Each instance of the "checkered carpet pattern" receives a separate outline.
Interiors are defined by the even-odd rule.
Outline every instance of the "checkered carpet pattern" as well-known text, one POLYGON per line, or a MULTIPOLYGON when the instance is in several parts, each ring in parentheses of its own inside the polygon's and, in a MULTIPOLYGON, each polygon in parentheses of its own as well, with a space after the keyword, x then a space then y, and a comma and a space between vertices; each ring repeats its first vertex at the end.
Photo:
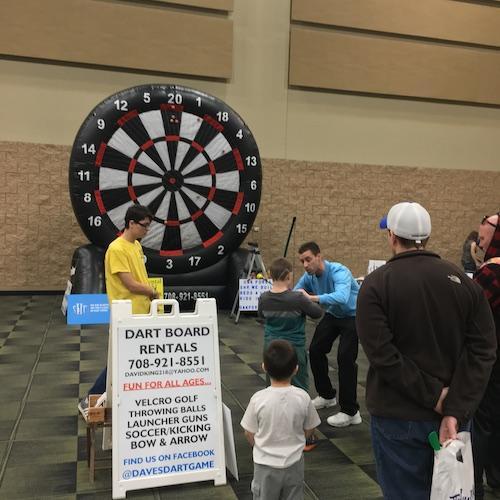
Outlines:
MULTIPOLYGON (((62 296, 56 295, 1 295, 0 300, 0 493, 1 499, 51 499, 78 500, 111 498, 111 453, 98 449, 95 482, 90 483, 86 457, 86 427, 77 410, 77 403, 86 393, 105 364, 107 345, 107 325, 67 326, 60 309, 62 296)), ((251 499, 252 454, 239 425, 245 408, 252 394, 266 385, 261 368, 263 337, 262 328, 250 314, 242 314, 238 325, 225 312, 219 315, 219 329, 223 400, 232 411, 233 424, 240 481, 236 481, 228 473, 228 484, 218 488, 207 482, 128 492, 127 498, 162 499, 251 499)), ((305 499, 379 499, 383 497, 377 484, 369 431, 369 417, 364 406, 364 384, 368 363, 360 350, 358 393, 363 421, 361 425, 338 429, 328 426, 325 419, 338 408, 320 410, 319 446, 305 455, 305 499)), ((336 381, 336 353, 332 351, 330 358, 332 379, 336 381)), ((314 325, 308 324, 308 338, 312 336, 314 325)))

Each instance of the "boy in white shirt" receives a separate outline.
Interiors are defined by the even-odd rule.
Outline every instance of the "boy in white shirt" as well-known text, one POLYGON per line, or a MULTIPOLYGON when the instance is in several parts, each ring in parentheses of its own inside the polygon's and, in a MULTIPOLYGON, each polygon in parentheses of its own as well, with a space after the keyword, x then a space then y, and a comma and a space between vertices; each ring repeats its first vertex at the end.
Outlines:
POLYGON ((303 451, 306 440, 320 423, 320 419, 308 394, 303 390, 291 385, 291 379, 297 373, 298 365, 297 355, 293 346, 287 340, 273 340, 264 352, 263 368, 271 379, 271 386, 254 394, 251 399, 241 422, 246 438, 253 447, 254 477, 251 485, 254 500, 259 499, 271 500, 275 499, 288 500, 304 499, 303 485, 304 471, 303 451))

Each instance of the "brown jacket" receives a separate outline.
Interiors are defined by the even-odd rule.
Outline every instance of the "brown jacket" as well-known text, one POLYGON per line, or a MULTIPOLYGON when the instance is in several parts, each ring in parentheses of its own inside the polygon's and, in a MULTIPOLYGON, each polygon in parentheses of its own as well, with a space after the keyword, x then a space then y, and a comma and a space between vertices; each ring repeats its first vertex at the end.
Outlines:
POLYGON ((377 416, 410 420, 431 420, 441 418, 433 411, 443 387, 449 387, 449 393, 443 404, 444 415, 455 416, 461 423, 469 420, 479 403, 487 384, 491 369, 496 357, 497 340, 490 308, 480 287, 455 266, 429 251, 408 251, 395 256, 385 265, 367 276, 359 292, 356 321, 359 338, 370 363, 366 389, 367 407, 370 413, 377 416))

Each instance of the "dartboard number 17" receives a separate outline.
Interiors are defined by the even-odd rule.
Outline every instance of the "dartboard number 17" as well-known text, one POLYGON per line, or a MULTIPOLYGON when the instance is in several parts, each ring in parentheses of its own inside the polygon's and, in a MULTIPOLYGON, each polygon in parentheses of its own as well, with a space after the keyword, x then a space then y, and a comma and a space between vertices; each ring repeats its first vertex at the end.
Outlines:
POLYGON ((71 199, 77 219, 86 236, 96 245, 105 247, 123 231, 125 211, 134 203, 148 206, 154 217, 148 233, 141 242, 148 260, 148 271, 155 273, 184 273, 210 266, 237 248, 245 238, 252 227, 260 202, 262 173, 259 152, 251 132, 238 114, 222 101, 214 97, 185 87, 170 85, 146 85, 132 88, 109 97, 91 112, 79 130, 72 149, 69 178, 71 199))

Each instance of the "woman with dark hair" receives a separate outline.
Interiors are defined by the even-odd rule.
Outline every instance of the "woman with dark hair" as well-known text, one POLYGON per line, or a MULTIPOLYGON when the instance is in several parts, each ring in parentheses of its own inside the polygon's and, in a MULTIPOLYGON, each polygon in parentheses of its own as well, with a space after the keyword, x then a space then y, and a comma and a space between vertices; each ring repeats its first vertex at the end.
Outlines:
POLYGON ((474 273, 479 266, 481 262, 478 257, 477 252, 477 241, 479 235, 477 231, 472 231, 467 237, 463 245, 463 250, 461 262, 465 272, 474 273))

